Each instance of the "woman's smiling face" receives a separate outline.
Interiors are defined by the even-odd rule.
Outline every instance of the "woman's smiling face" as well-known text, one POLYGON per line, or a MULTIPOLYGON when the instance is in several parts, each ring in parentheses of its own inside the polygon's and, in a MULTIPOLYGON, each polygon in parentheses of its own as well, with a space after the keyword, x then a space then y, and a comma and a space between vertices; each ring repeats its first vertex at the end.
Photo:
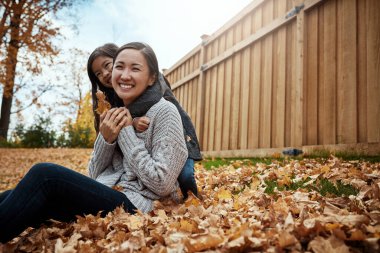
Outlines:
POLYGON ((115 60, 112 73, 112 85, 114 89, 117 94, 123 101, 126 106, 133 102, 137 98, 144 92, 147 87, 153 85, 154 79, 155 81, 154 75, 151 74, 146 60, 143 54, 139 51, 135 49, 125 49, 120 52, 115 60))

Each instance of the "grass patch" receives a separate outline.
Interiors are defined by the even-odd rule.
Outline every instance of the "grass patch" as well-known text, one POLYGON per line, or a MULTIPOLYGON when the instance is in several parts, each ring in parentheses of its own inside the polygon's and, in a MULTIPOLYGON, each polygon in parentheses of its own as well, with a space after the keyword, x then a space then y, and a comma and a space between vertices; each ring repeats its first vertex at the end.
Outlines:
POLYGON ((265 180, 266 187, 264 191, 265 193, 269 194, 273 194, 276 187, 279 191, 288 190, 296 190, 300 188, 307 189, 308 187, 304 184, 310 181, 310 177, 306 178, 306 179, 295 182, 292 181, 289 185, 285 185, 281 186, 276 182, 278 181, 269 180, 265 180))
POLYGON ((337 196, 347 196, 354 195, 356 196, 359 192, 358 190, 351 185, 347 184, 346 185, 337 180, 336 184, 335 184, 326 179, 323 179, 319 181, 319 183, 318 192, 323 196, 325 196, 331 194, 337 196))
POLYGON ((309 191, 314 190, 318 192, 323 196, 332 195, 337 197, 354 195, 355 197, 360 191, 351 185, 347 184, 346 185, 338 181, 335 184, 326 179, 317 180, 314 185, 304 185, 311 180, 309 178, 305 178, 307 179, 296 182, 293 182, 289 185, 282 186, 278 185, 277 181, 267 180, 265 181, 266 187, 264 192, 268 194, 274 194, 276 187, 278 191, 289 190, 305 189, 309 191))
POLYGON ((232 165, 236 168, 240 165, 253 166, 257 164, 258 163, 263 163, 268 165, 274 162, 274 161, 281 162, 285 160, 285 158, 279 157, 281 158, 263 157, 254 157, 250 158, 205 158, 200 162, 207 170, 217 168, 223 166, 232 165))

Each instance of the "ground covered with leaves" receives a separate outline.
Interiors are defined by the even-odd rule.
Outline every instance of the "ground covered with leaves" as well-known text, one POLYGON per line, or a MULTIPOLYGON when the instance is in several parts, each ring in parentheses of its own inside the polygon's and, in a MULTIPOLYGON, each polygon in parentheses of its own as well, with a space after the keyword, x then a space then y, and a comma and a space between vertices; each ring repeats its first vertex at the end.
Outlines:
MULTIPOLYGON (((150 213, 131 215, 118 208, 104 217, 90 215, 78 218, 75 222, 70 224, 53 221, 47 226, 36 229, 29 228, 8 244, 0 245, 0 251, 9 252, 192 252, 206 251, 211 252, 337 252, 380 252, 380 163, 359 160, 347 161, 332 156, 326 159, 284 159, 280 157, 263 160, 227 160, 214 167, 207 161, 196 164, 196 176, 200 193, 199 198, 191 197, 181 204, 166 202, 157 202, 155 210, 150 213)), ((0 149, 0 191, 14 187, 20 179, 35 162, 56 162, 85 174, 91 150, 85 149, 41 149, 37 150, 17 149, 0 149)))

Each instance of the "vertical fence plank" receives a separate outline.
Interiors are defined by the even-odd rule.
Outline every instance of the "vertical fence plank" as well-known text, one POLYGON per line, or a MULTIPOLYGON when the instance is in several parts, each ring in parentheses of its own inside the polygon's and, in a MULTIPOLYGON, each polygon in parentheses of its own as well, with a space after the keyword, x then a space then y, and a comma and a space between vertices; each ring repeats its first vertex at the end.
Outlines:
POLYGON ((323 115, 324 101, 325 101, 324 96, 324 84, 323 86, 324 78, 324 61, 325 63, 324 56, 324 23, 323 25, 324 19, 324 8, 319 8, 318 11, 318 90, 317 88, 318 94, 317 103, 319 104, 317 105, 318 111, 318 120, 317 118, 318 126, 318 132, 317 143, 319 146, 322 142, 323 138, 323 130, 325 122, 323 121, 324 119, 322 115, 323 115))
POLYGON ((204 136, 203 144, 204 148, 203 150, 207 151, 208 150, 212 150, 210 146, 209 145, 209 127, 211 119, 210 118, 210 110, 211 106, 210 101, 210 96, 211 76, 211 72, 209 69, 205 74, 205 84, 206 82, 205 91, 205 98, 204 117, 204 132, 203 136, 204 136))
POLYGON ((306 62, 305 88, 304 92, 305 102, 304 100, 305 107, 304 126, 305 140, 304 144, 309 145, 316 145, 318 141, 318 120, 318 82, 319 84, 318 75, 318 9, 316 8, 308 13, 306 21, 306 31, 307 37, 305 54, 306 58, 306 62))
POLYGON ((337 65, 336 56, 336 34, 337 30, 336 25, 336 1, 328 1, 323 5, 324 11, 324 36, 323 34, 324 42, 324 53, 323 55, 324 61, 323 65, 324 71, 323 89, 324 93, 323 109, 322 113, 323 115, 321 118, 324 123, 322 140, 322 144, 335 144, 336 142, 336 107, 336 63, 337 65))
POLYGON ((358 76, 358 85, 357 83, 358 91, 358 102, 357 100, 358 108, 358 142, 363 143, 367 142, 367 78, 366 74, 367 70, 367 34, 366 30, 367 26, 366 18, 367 20, 366 11, 366 1, 361 1, 357 1, 358 7, 358 43, 357 48, 358 56, 357 54, 358 60, 357 70, 358 76))
MULTIPOLYGON (((272 74, 273 52, 273 34, 270 34, 263 39, 262 48, 263 52, 262 57, 262 94, 263 94, 261 106, 262 109, 260 129, 261 127, 260 143, 260 147, 265 148, 270 148, 271 144, 271 139, 272 135, 271 131, 272 105, 272 74)), ((273 20, 273 1, 269 1, 264 7, 263 12, 263 23, 265 24, 269 22, 268 20, 273 20)))
MULTIPOLYGON (((284 135, 285 131, 285 95, 286 73, 286 27, 281 27, 276 33, 276 41, 274 49, 275 53, 274 55, 276 60, 274 62, 275 71, 273 73, 273 104, 272 129, 273 134, 272 147, 284 147, 284 143, 285 139, 284 135)), ((276 3, 277 7, 277 11, 276 18, 286 13, 286 1, 279 1, 276 3)))
MULTIPOLYGON (((223 123, 222 125, 223 113, 223 109, 224 111, 223 105, 224 101, 223 97, 225 89, 224 90, 225 83, 224 79, 225 69, 225 64, 226 63, 222 62, 218 65, 217 73, 216 104, 216 114, 215 123, 216 127, 215 132, 215 141, 214 150, 219 151, 221 150, 222 135, 223 123)), ((219 40, 219 45, 218 54, 224 53, 225 49, 225 35, 222 35, 219 40)))
MULTIPOLYGON (((232 73, 233 71, 232 66, 233 62, 232 57, 231 57, 226 60, 225 69, 225 85, 224 98, 223 121, 222 146, 222 150, 227 150, 229 149, 231 129, 231 113, 232 83, 232 73)), ((227 32, 226 43, 226 49, 232 47, 234 38, 234 30, 230 28, 227 32)))
MULTIPOLYGON (((232 91, 231 118, 231 122, 230 149, 234 150, 238 148, 239 123, 239 102, 241 74, 241 53, 239 52, 233 56, 233 76, 232 91)), ((242 26, 240 22, 235 26, 234 43, 235 44, 241 40, 242 34, 242 26)))
POLYGON ((367 11, 367 32, 368 30, 367 39, 367 83, 368 91, 367 95, 368 101, 367 107, 368 113, 367 123, 368 129, 367 137, 369 142, 371 143, 380 141, 380 70, 380 18, 379 14, 380 8, 380 2, 376 0, 368 0, 367 11))
MULTIPOLYGON (((211 77, 210 88, 210 109, 209 107, 210 114, 209 135, 208 133, 209 139, 209 146, 210 150, 214 150, 215 136, 215 131, 216 125, 215 127, 216 119, 216 107, 217 85, 217 72, 218 66, 214 66, 213 68, 212 66, 210 73, 211 77)), ((218 55, 218 40, 216 40, 212 42, 212 49, 211 54, 214 56, 218 55)))
MULTIPOLYGON (((208 129, 210 120, 209 116, 210 116, 209 112, 210 108, 210 99, 209 101, 210 93, 210 71, 209 69, 205 71, 202 71, 205 85, 204 86, 205 93, 204 98, 205 103, 204 104, 204 113, 203 120, 204 118, 203 131, 203 150, 206 151, 211 149, 209 149, 208 140, 208 129)), ((204 45, 204 55, 205 61, 201 64, 203 64, 208 61, 211 57, 211 49, 210 45, 206 45, 205 47, 204 45)))
POLYGON ((338 1, 338 13, 342 14, 337 16, 338 20, 338 45, 338 59, 337 94, 338 112, 337 131, 338 143, 356 143, 357 139, 357 107, 357 89, 356 84, 357 80, 356 71, 356 9, 356 0, 346 0, 344 1, 338 1))
POLYGON ((293 91, 295 88, 295 56, 296 58, 295 49, 295 31, 296 31, 295 27, 296 23, 293 22, 287 26, 287 34, 286 43, 287 53, 286 76, 286 96, 285 100, 287 101, 285 107, 286 105, 285 114, 285 147, 291 146, 292 134, 293 116, 295 112, 295 106, 293 105, 294 101, 293 95, 293 91))
MULTIPOLYGON (((259 147, 259 143, 260 109, 260 101, 261 71, 261 41, 255 42, 251 51, 252 54, 251 59, 251 72, 253 77, 251 78, 250 97, 250 103, 249 128, 249 138, 248 147, 251 149, 259 147)), ((253 32, 255 33, 262 25, 262 12, 261 7, 254 12, 253 17, 253 32)))
MULTIPOLYGON (((249 104, 250 72, 250 64, 251 51, 250 47, 248 47, 242 51, 242 75, 240 95, 240 119, 239 121, 240 125, 239 130, 240 132, 239 149, 247 149, 248 141, 248 120, 249 104)), ((251 33, 251 17, 249 16, 244 19, 243 26, 243 38, 248 37, 251 33)))
MULTIPOLYGON (((294 117, 292 117, 294 121, 292 125, 292 138, 291 145, 298 147, 302 146, 303 142, 303 102, 304 72, 304 54, 305 28, 304 30, 305 22, 305 14, 303 9, 297 14, 296 27, 296 72, 295 74, 296 78, 295 82, 295 86, 292 97, 294 98, 294 117)), ((296 0, 297 5, 302 1, 296 0)))

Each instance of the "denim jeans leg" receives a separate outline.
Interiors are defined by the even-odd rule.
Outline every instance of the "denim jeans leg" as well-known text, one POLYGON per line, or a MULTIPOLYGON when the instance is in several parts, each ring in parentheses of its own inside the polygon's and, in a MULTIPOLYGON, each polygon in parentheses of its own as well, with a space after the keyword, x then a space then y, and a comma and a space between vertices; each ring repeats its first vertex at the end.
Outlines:
POLYGON ((123 205, 126 210, 133 213, 136 208, 134 206, 123 193, 114 190, 88 177, 74 171, 55 164, 45 163, 34 165, 19 183, 0 204, 0 242, 7 242, 16 236, 29 226, 37 226, 48 219, 53 218, 62 221, 70 221, 75 220, 75 215, 96 214, 100 211, 109 212, 118 206, 123 205), (61 213, 54 212, 54 210, 61 210, 61 213))
POLYGON ((188 191, 191 191, 196 197, 197 195, 197 186, 194 174, 194 160, 189 158, 188 158, 178 178, 179 185, 185 200, 188 196, 188 191))
POLYGON ((1 193, 0 194, 0 205, 2 201, 5 200, 6 197, 10 194, 12 190, 8 190, 6 191, 5 191, 1 193))

